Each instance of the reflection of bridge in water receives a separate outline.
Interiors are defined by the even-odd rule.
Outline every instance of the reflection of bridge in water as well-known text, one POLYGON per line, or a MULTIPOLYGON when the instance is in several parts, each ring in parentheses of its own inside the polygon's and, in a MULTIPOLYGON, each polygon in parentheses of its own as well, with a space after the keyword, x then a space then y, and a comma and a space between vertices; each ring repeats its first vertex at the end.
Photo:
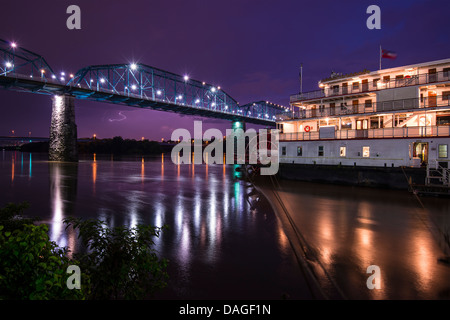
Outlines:
POLYGON ((80 99, 118 104, 133 107, 228 120, 233 122, 252 123, 273 128, 278 115, 289 112, 289 109, 266 101, 259 101, 241 105, 218 86, 190 79, 187 75, 183 76, 139 63, 86 66, 74 74, 56 74, 43 57, 17 45, 0 39, 0 86, 8 90, 49 95, 53 96, 52 122, 50 133, 50 157, 56 160, 76 160, 76 132, 74 100, 80 99))
POLYGON ((5 146, 20 146, 28 143, 37 142, 45 142, 49 141, 49 138, 43 137, 25 137, 5 136, 0 136, 0 147, 5 146))

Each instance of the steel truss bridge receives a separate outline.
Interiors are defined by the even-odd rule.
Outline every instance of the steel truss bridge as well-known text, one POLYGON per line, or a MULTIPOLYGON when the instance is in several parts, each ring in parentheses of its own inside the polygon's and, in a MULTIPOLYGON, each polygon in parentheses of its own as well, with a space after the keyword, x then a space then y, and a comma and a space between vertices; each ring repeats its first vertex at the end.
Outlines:
POLYGON ((17 45, 0 39, 0 87, 10 90, 50 95, 71 95, 77 99, 81 99, 111 103, 141 108, 172 112, 188 115, 207 117, 271 126, 275 126, 275 121, 279 115, 290 112, 290 109, 265 101, 259 101, 242 105, 218 87, 140 63, 103 65, 96 65, 84 67, 74 74, 55 73, 51 67, 43 57, 17 45))

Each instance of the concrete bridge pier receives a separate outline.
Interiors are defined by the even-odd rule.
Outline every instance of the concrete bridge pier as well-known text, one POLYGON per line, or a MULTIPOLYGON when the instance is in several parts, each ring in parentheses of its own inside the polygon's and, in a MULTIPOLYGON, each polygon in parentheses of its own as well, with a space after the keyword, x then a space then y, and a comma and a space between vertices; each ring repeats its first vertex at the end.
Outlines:
POLYGON ((65 161, 74 162, 78 161, 77 142, 77 127, 75 121, 75 97, 68 95, 55 95, 52 99, 52 113, 49 144, 49 161, 65 161))

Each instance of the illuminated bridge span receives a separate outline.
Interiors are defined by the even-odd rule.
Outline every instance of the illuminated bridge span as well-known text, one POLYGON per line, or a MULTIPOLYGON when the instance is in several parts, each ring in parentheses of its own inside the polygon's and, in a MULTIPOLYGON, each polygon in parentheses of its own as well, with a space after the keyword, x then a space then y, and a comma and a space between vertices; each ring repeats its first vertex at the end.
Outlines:
POLYGON ((258 124, 269 126, 275 126, 275 121, 278 115, 288 112, 287 108, 266 101, 262 101, 241 105, 219 87, 195 80, 140 63, 89 66, 81 69, 76 74, 56 74, 43 57, 26 49, 19 47, 14 43, 8 42, 0 39, 0 86, 8 90, 53 95, 68 95, 78 99, 82 99, 112 103, 135 107, 207 117, 258 124))

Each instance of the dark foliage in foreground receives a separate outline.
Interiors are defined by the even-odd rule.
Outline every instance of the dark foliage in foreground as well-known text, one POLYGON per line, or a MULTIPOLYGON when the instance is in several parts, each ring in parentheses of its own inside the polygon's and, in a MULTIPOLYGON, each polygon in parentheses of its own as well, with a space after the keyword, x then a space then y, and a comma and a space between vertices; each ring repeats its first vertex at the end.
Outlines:
POLYGON ((168 276, 166 269, 168 263, 166 259, 159 259, 153 247, 154 237, 158 237, 163 229, 146 225, 139 225, 134 228, 121 227, 109 228, 104 221, 94 220, 83 221, 79 219, 71 218, 66 219, 67 228, 71 227, 77 232, 86 250, 69 258, 67 248, 59 248, 55 242, 49 240, 47 224, 33 225, 33 219, 25 219, 21 217, 22 211, 29 206, 24 204, 9 204, 0 210, 0 300, 18 300, 105 299, 143 299, 165 287, 168 276), (68 278, 72 274, 67 272, 69 265, 77 265, 81 271, 81 289, 69 289, 67 285, 68 278))
POLYGON ((87 252, 76 255, 80 262, 80 266, 90 277, 92 283, 90 299, 142 299, 167 285, 168 275, 166 271, 167 259, 159 259, 153 247, 154 243, 154 237, 159 237, 162 228, 145 225, 139 225, 133 228, 119 227, 109 228, 106 222, 98 220, 84 220, 73 218, 64 219, 65 224, 78 230, 81 241, 87 252))

